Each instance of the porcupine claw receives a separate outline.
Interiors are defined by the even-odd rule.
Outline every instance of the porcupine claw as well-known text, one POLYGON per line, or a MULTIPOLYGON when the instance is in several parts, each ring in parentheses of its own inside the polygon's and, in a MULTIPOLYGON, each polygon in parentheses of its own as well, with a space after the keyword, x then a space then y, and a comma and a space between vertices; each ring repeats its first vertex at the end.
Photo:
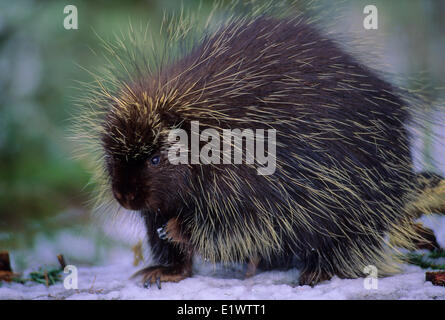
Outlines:
POLYGON ((191 260, 186 263, 187 264, 164 266, 160 265, 147 267, 135 273, 132 277, 141 276, 143 277, 142 281, 143 287, 147 289, 151 288, 154 283, 156 283, 157 288, 160 289, 162 288, 162 282, 177 282, 182 280, 191 276, 191 260))
POLYGON ((161 240, 168 240, 166 229, 166 224, 163 225, 163 226, 157 229, 157 231, 158 235, 161 240))
MULTIPOLYGON (((152 277, 151 277, 145 281, 143 287, 146 289, 151 288, 152 282, 152 277)), ((157 276, 155 282, 159 290, 162 288, 161 285, 161 279, 158 275, 158 278, 157 276)))

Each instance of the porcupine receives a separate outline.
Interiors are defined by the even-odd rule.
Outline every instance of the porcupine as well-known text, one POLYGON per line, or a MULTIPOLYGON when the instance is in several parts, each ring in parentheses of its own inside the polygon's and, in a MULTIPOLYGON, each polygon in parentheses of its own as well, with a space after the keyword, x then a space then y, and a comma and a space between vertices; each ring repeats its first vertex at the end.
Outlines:
POLYGON ((410 119, 409 105, 400 95, 401 91, 345 51, 333 40, 325 36, 310 19, 300 15, 295 18, 260 15, 255 17, 234 18, 216 30, 209 31, 180 58, 154 70, 139 71, 138 77, 116 81, 118 89, 113 92, 100 85, 94 103, 102 108, 93 121, 89 112, 83 119, 97 131, 104 165, 105 184, 122 207, 140 212, 145 221, 151 252, 156 264, 139 271, 145 284, 182 280, 192 274, 192 257, 197 253, 212 262, 244 262, 271 268, 290 265, 297 259, 301 267, 299 283, 312 285, 335 276, 350 278, 364 276, 364 266, 375 265, 381 275, 389 274, 397 269, 387 236, 410 248, 420 236, 413 226, 414 215, 404 208, 413 200, 418 190, 409 147, 409 135, 405 126, 410 119), (192 121, 199 121, 200 129, 276 129, 276 172, 271 175, 258 175, 258 164, 170 164, 167 154, 173 143, 167 139, 170 130, 180 128, 190 133, 192 121))

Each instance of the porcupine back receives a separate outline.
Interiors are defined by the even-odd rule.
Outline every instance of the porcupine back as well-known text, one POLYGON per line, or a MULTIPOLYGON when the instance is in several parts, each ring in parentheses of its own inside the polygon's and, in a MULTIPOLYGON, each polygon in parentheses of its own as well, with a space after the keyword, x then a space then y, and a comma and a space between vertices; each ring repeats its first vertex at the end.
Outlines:
POLYGON ((157 107, 159 112, 173 119, 187 130, 191 121, 198 120, 201 128, 233 129, 238 128, 264 129, 275 128, 277 133, 277 169, 271 176, 258 176, 255 165, 192 165, 193 174, 186 192, 187 203, 182 226, 191 237, 190 241, 195 250, 211 261, 235 262, 258 256, 275 266, 283 264, 295 255, 302 259, 307 269, 321 266, 331 272, 347 277, 361 275, 364 266, 374 263, 382 274, 392 269, 384 244, 388 231, 401 240, 410 235, 409 218, 403 208, 414 185, 408 138, 404 125, 408 118, 407 106, 398 96, 394 88, 341 49, 334 41, 326 37, 306 19, 277 19, 263 16, 252 19, 240 19, 207 36, 185 57, 173 65, 161 70, 159 75, 135 90, 147 90, 167 103, 157 107))

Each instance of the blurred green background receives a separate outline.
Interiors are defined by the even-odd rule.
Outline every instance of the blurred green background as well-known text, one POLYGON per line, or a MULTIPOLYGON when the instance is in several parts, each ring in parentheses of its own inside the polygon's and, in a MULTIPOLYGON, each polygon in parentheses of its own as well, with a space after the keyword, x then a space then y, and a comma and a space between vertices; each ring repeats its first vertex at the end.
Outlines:
MULTIPOLYGON (((72 116, 77 112, 74 101, 82 93, 76 81, 91 81, 90 75, 79 66, 90 69, 102 63, 101 49, 96 33, 106 40, 126 29, 130 21, 135 24, 151 20, 156 31, 164 10, 170 11, 180 6, 180 2, 171 0, 93 1, 4 1, 0 2, 0 249, 12 250, 32 246, 37 235, 46 234, 50 237, 57 230, 63 228, 78 228, 89 223, 89 213, 91 209, 87 204, 92 188, 89 184, 90 177, 83 163, 73 160, 72 142, 68 139, 72 116), (79 30, 67 30, 63 29, 64 7, 70 4, 77 5, 79 25, 79 30)), ((338 25, 346 30, 359 33, 361 37, 375 37, 383 49, 383 58, 395 71, 408 77, 422 74, 422 81, 427 88, 445 88, 445 0, 412 0, 372 1, 379 8, 379 29, 375 31, 364 31, 362 25, 364 8, 368 1, 345 1, 346 10, 338 25)), ((188 1, 183 1, 184 7, 195 8, 201 3, 203 7, 203 16, 210 10, 213 1, 188 1)), ((433 101, 440 98, 440 91, 432 91, 429 95, 433 101)))

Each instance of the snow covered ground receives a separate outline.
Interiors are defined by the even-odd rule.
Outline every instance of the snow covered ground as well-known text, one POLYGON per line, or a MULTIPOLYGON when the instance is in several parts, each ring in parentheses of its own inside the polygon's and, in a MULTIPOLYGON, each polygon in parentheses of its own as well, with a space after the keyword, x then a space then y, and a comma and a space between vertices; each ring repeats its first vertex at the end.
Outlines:
MULTIPOLYGON (((429 282, 425 282, 425 271, 415 266, 405 265, 403 273, 387 278, 378 279, 378 289, 365 289, 364 279, 345 279, 334 278, 312 288, 308 286, 297 286, 298 270, 262 272, 249 279, 243 279, 244 270, 242 266, 225 267, 219 266, 213 266, 196 259, 194 276, 179 283, 163 283, 161 291, 155 285, 148 289, 143 288, 140 282, 136 280, 129 280, 130 276, 142 266, 133 267, 133 254, 129 249, 115 248, 108 256, 107 263, 101 266, 78 266, 78 289, 65 289, 62 283, 48 287, 28 281, 25 285, 17 283, 3 284, 0 288, 0 299, 441 299, 445 300, 445 287, 434 286, 429 282)), ((83 239, 76 240, 72 237, 64 235, 51 244, 42 240, 35 255, 41 257, 55 256, 58 250, 63 250, 63 243, 69 243, 71 247, 77 247, 73 254, 78 255, 83 251, 88 255, 92 254, 87 242, 83 239)), ((432 216, 423 219, 426 225, 434 228, 440 244, 445 247, 445 217, 432 216)))
POLYGON ((378 280, 378 289, 368 290, 364 288, 363 279, 343 280, 336 278, 313 287, 305 286, 300 287, 295 285, 298 274, 297 270, 282 272, 273 271, 261 273, 247 280, 229 278, 231 275, 238 276, 242 275, 231 272, 213 274, 199 269, 194 276, 179 283, 164 283, 160 291, 155 285, 148 289, 143 288, 137 281, 127 280, 136 269, 131 264, 131 259, 129 255, 127 261, 107 266, 79 268, 79 289, 66 290, 61 283, 48 287, 41 284, 7 284, 0 288, 0 299, 169 299, 315 299, 445 299, 445 287, 435 287, 430 283, 424 281, 425 271, 413 266, 408 267, 403 274, 378 280))

